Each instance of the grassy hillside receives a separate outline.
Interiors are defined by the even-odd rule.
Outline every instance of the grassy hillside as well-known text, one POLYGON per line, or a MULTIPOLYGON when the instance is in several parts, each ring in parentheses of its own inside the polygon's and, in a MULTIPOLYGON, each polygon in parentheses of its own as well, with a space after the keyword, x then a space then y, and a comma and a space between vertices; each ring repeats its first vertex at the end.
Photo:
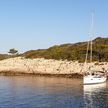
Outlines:
POLYGON ((9 59, 9 58, 20 57, 23 55, 21 54, 12 55, 6 54, 0 54, 0 60, 9 59))
POLYGON ((0 60, 6 59, 10 57, 6 54, 0 54, 0 60))
MULTIPOLYGON (((61 59, 66 60, 64 59, 71 60, 77 60, 81 62, 83 62, 85 59, 86 50, 87 46, 87 42, 78 42, 80 43, 70 44, 56 45, 47 49, 31 50, 24 53, 23 56, 27 58, 42 58, 53 59, 57 59, 57 60, 61 59)), ((94 40, 93 41, 93 61, 108 61, 108 38, 103 38, 99 37, 94 40)), ((90 50, 89 53, 90 55, 90 50)))

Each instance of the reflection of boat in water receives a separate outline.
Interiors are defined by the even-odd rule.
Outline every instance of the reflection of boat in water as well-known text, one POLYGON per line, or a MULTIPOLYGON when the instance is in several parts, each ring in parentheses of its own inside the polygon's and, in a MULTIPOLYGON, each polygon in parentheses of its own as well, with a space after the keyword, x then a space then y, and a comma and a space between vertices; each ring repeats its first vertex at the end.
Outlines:
POLYGON ((84 93, 88 92, 92 92, 90 93, 95 92, 98 90, 98 91, 106 88, 106 83, 100 83, 102 84, 98 84, 88 85, 84 85, 84 90, 83 88, 84 92, 84 93))
POLYGON ((102 99, 104 97, 102 97, 106 88, 106 83, 100 83, 102 84, 98 84, 84 85, 83 88, 84 86, 83 90, 84 96, 84 100, 85 108, 97 108, 100 103, 101 105, 102 99))

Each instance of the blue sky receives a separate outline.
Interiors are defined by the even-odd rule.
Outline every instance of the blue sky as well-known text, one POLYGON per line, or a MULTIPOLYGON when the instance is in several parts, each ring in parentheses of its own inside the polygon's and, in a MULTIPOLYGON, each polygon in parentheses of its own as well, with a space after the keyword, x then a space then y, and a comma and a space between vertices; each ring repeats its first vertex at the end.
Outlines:
POLYGON ((91 19, 91 14, 92 10, 95 10, 95 26, 96 36, 100 36, 107 37, 108 35, 108 29, 107 31, 108 26, 107 21, 108 23, 108 0, 0 0, 0 53, 6 53, 11 48, 15 48, 22 52, 32 49, 43 49, 57 44, 72 43, 82 41, 89 39, 89 35, 88 35, 90 27, 91 19))

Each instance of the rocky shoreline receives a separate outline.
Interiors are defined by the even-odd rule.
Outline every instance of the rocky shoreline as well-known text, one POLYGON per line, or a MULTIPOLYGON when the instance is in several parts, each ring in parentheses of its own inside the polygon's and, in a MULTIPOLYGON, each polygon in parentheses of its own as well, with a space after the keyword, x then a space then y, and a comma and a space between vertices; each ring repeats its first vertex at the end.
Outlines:
POLYGON ((83 75, 79 74, 75 73, 77 74, 47 74, 33 73, 28 73, 18 72, 14 72, 10 71, 12 72, 6 71, 4 72, 0 72, 0 76, 37 76, 42 77, 40 76, 44 77, 42 76, 47 77, 59 77, 63 78, 61 77, 66 78, 78 78, 82 79, 83 77, 83 75))
POLYGON ((95 70, 99 70, 102 71, 104 69, 107 73, 108 75, 108 63, 106 62, 102 62, 100 63, 96 62, 92 63, 88 63, 88 64, 84 66, 84 63, 80 63, 77 61, 73 62, 75 61, 69 61, 65 60, 65 61, 60 60, 46 59, 42 58, 32 59, 28 59, 21 57, 17 57, 15 58, 11 58, 0 61, 0 75, 30 75, 47 76, 53 76, 60 77, 77 78, 82 78, 83 75, 85 71, 87 71, 91 65, 91 69, 95 70))

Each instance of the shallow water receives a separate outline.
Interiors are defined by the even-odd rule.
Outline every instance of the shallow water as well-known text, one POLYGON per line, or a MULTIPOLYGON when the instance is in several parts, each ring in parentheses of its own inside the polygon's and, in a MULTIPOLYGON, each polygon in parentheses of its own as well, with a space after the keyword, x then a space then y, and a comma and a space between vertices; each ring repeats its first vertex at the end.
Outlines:
POLYGON ((82 86, 82 79, 73 79, 65 78, 41 77, 15 76, 0 76, 0 108, 108 108, 108 82, 103 84, 93 85, 82 86))

